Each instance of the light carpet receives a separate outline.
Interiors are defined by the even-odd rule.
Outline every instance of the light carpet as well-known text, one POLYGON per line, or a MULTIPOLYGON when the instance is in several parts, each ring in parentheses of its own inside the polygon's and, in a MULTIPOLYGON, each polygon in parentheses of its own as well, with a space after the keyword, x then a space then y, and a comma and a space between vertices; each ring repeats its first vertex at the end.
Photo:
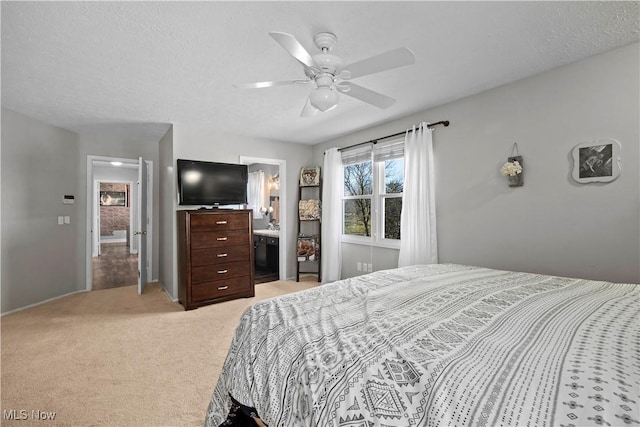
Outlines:
POLYGON ((1 381, 2 425, 129 426, 202 426, 211 394, 216 383, 236 326, 243 311, 256 301, 317 286, 316 282, 277 281, 256 286, 256 296, 207 306, 185 312, 180 304, 170 301, 158 284, 147 286, 142 296, 138 296, 135 286, 75 294, 12 314, 1 317, 1 381), (36 412, 56 414, 53 421, 38 421, 36 412), (8 420, 13 417, 24 420, 8 420))

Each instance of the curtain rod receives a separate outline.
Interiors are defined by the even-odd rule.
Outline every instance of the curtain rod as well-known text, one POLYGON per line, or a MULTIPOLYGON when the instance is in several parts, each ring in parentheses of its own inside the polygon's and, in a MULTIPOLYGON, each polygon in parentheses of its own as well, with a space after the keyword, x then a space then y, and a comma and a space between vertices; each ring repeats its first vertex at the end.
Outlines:
MULTIPOLYGON (((389 138, 397 136, 403 135, 408 131, 403 131, 405 132, 401 132, 389 135, 372 140, 337 149, 340 151, 346 150, 370 143, 375 144, 380 140, 389 138)), ((444 127, 448 127, 450 123, 447 119, 443 121, 440 121, 433 123, 428 124, 427 128, 432 128, 438 125, 443 125, 444 127)))

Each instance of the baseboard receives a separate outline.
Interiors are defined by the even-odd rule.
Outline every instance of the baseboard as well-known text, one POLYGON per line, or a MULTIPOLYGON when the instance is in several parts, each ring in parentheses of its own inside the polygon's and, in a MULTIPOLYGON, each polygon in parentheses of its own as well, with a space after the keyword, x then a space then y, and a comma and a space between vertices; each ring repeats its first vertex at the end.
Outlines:
MULTIPOLYGON (((86 290, 79 290, 51 298, 19 308, 8 311, 0 314, 0 317, 18 312, 30 308, 53 301, 62 298, 78 293, 83 292, 91 292, 86 290)), ((149 284, 154 283, 158 283, 163 291, 172 302, 178 302, 178 298, 173 298, 167 290, 162 282, 158 280, 154 280, 147 282, 149 284)))
POLYGON ((161 288, 167 296, 172 302, 177 302, 179 301, 178 298, 173 298, 169 292, 167 290, 165 286, 161 281, 157 280, 155 282, 159 283, 161 287, 161 288))
POLYGON ((62 298, 81 292, 88 292, 85 290, 79 290, 51 298, 19 308, 8 311, 0 314, 0 317, 14 313, 43 304, 62 298))

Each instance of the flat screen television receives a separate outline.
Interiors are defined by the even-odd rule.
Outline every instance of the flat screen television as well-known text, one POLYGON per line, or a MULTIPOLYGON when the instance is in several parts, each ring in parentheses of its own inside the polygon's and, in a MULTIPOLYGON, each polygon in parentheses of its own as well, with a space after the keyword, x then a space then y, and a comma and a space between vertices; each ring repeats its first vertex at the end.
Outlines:
POLYGON ((248 165, 223 163, 178 159, 177 164, 178 193, 180 205, 191 205, 212 206, 246 204, 247 200, 248 165))

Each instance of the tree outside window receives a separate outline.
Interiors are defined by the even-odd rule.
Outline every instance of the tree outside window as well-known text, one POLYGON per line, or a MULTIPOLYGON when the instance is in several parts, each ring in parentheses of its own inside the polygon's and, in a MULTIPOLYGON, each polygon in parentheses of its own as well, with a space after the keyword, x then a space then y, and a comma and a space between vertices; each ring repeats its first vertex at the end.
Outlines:
POLYGON ((400 239, 400 222, 402 206, 402 194, 404 183, 404 159, 400 157, 387 160, 375 161, 368 161, 344 165, 344 215, 343 234, 347 235, 367 237, 379 242, 384 239, 396 241, 400 239))
POLYGON ((361 163, 351 164, 344 167, 344 193, 345 197, 344 206, 344 226, 343 230, 344 234, 363 236, 371 237, 371 200, 373 186, 372 165, 371 161, 361 163))
POLYGON ((402 197, 404 181, 404 160, 400 158, 398 159, 386 160, 384 163, 384 174, 385 180, 384 193, 382 197, 384 220, 384 231, 383 238, 400 240, 400 223, 402 207, 402 197))

